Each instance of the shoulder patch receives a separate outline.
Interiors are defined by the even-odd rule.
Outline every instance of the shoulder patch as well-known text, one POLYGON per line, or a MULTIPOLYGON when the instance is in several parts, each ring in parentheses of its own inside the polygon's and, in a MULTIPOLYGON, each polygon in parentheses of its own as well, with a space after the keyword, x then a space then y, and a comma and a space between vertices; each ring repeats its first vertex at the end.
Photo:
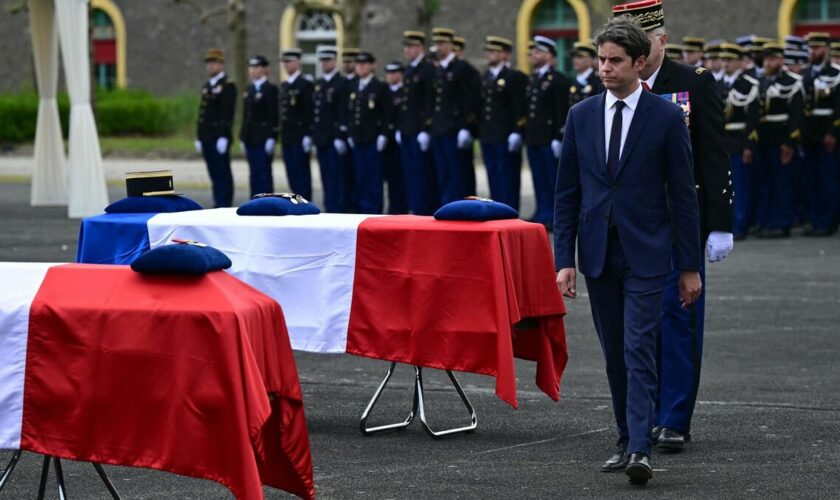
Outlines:
POLYGON ((695 73, 699 75, 704 73, 707 69, 703 67, 698 67, 697 69, 696 67, 695 73))

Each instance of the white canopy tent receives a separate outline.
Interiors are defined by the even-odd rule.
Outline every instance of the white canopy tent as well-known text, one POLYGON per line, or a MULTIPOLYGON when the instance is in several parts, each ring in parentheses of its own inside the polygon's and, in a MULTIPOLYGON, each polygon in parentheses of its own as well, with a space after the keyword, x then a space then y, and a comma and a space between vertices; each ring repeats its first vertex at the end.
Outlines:
POLYGON ((28 0, 34 55, 40 100, 35 145, 31 200, 31 205, 68 205, 68 217, 78 218, 99 214, 109 202, 97 131, 90 101, 90 70, 88 32, 89 15, 88 0, 28 0), (71 105, 69 143, 69 158, 65 163, 56 96, 59 40, 71 105))

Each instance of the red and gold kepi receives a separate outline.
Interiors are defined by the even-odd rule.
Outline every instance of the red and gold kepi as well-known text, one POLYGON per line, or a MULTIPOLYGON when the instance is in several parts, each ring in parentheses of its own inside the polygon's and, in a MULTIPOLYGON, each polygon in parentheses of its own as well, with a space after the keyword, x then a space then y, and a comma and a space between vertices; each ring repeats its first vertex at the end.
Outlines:
POLYGON ((642 0, 634 2, 617 5, 612 7, 614 17, 626 16, 630 17, 639 24, 641 28, 647 31, 664 26, 664 13, 662 4, 662 0, 642 0))

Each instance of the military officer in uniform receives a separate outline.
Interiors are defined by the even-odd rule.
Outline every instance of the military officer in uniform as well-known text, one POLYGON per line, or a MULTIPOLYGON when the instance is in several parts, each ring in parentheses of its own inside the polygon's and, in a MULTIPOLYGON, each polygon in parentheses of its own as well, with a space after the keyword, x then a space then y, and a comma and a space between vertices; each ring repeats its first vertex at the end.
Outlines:
POLYGON ((310 154, 312 145, 311 132, 312 116, 312 98, 313 84, 303 76, 300 69, 300 62, 302 54, 300 49, 294 48, 283 51, 282 58, 288 78, 282 83, 280 91, 281 115, 281 139, 283 156, 290 188, 293 192, 302 196, 307 199, 312 199, 312 191, 310 165, 310 154))
POLYGON ((279 91, 277 86, 268 80, 267 74, 269 62, 264 56, 256 55, 248 59, 250 85, 245 89, 243 104, 243 119, 239 137, 249 165, 251 196, 262 193, 274 192, 272 170, 272 163, 279 130, 279 91))
MULTIPOLYGON (((462 185, 463 191, 462 196, 471 196, 476 194, 476 179, 475 174, 473 141, 471 140, 468 146, 459 149, 462 185)), ((468 71, 470 84, 473 95, 479 95, 481 91, 481 75, 478 69, 462 57, 466 43, 465 38, 458 36, 453 36, 453 48, 456 58, 463 62, 468 71)), ((474 138, 478 132, 479 115, 477 112, 467 118, 470 125, 469 131, 474 138)))
POLYGON ((233 201, 233 181, 230 163, 230 141, 236 103, 237 90, 235 84, 227 80, 224 70, 224 50, 213 48, 206 52, 205 61, 209 79, 203 86, 200 106, 197 123, 197 132, 195 144, 196 150, 202 154, 207 166, 211 181, 215 207, 230 207, 233 201))
POLYGON ((531 221, 545 225, 549 230, 553 224, 554 193, 558 163, 562 141, 562 133, 569 107, 569 83, 554 67, 552 62, 556 54, 556 44, 554 40, 543 36, 535 36, 534 45, 529 54, 532 67, 532 75, 527 87, 527 118, 524 133, 524 140, 533 181, 536 200, 536 211, 531 221))
POLYGON ((475 123, 470 119, 477 116, 478 102, 480 95, 474 89, 472 72, 467 65, 456 57, 453 48, 454 31, 447 28, 434 28, 433 37, 439 62, 433 82, 434 94, 430 131, 432 138, 432 148, 437 175, 439 194, 439 203, 443 204, 463 198, 466 191, 463 175, 463 162, 459 151, 471 147, 473 139, 471 128, 475 123))
POLYGON ((375 77, 373 70, 375 58, 370 52, 360 51, 356 59, 356 70, 357 76, 354 86, 350 88, 349 101, 349 142, 353 153, 354 171, 354 184, 356 192, 356 201, 360 213, 379 214, 383 212, 383 153, 388 143, 388 119, 391 114, 391 99, 387 85, 375 77))
POLYGON ((683 52, 683 62, 689 66, 702 67, 703 65, 703 60, 705 39, 701 37, 686 36, 682 38, 683 52))
MULTIPOLYGON (((640 75, 644 88, 679 105, 685 114, 691 137, 694 172, 701 222, 701 241, 705 241, 708 260, 713 263, 724 259, 733 249, 730 167, 724 124, 723 103, 714 79, 709 70, 672 61, 663 56, 668 36, 665 30, 665 18, 661 0, 645 0, 613 7, 614 16, 629 15, 637 19, 652 42, 650 53, 640 75)), ((658 353, 658 375, 660 387, 654 436, 659 447, 676 451, 682 450, 690 437, 691 423, 699 385, 702 356, 706 285, 697 301, 690 307, 683 307, 679 297, 679 278, 681 265, 674 250, 672 265, 673 270, 667 279, 663 299, 662 325, 658 353)), ((705 283, 705 266, 701 265, 701 281, 705 283)))
POLYGON ((521 158, 522 136, 526 120, 525 87, 526 81, 513 75, 515 71, 505 64, 505 54, 512 51, 512 42, 506 38, 495 36, 487 36, 484 47, 488 62, 488 69, 482 77, 482 110, 479 128, 479 138, 482 155, 487 172, 491 198, 519 210, 519 182, 521 163, 516 161, 516 154, 521 158))
POLYGON ((390 92, 391 104, 387 121, 388 129, 386 147, 382 154, 383 160, 383 174, 384 180, 387 185, 388 199, 388 206, 387 211, 388 215, 404 214, 408 212, 406 197, 404 176, 400 156, 400 147, 397 141, 396 133, 402 106, 406 98, 404 82, 404 67, 402 63, 395 61, 385 66, 387 84, 390 92))
POLYGON ((427 58, 424 49, 427 35, 420 31, 404 31, 403 36, 403 51, 405 59, 405 67, 403 89, 404 95, 397 113, 397 127, 396 136, 400 151, 400 157, 403 168, 406 189, 407 205, 410 212, 416 215, 431 215, 439 202, 436 186, 437 182, 431 152, 431 138, 430 134, 431 116, 435 98, 433 84, 435 76, 435 67, 427 58))
POLYGON ((840 42, 831 42, 830 47, 830 56, 832 64, 840 68, 840 42))
POLYGON ((343 110, 342 106, 349 82, 339 74, 336 62, 337 49, 330 47, 320 49, 317 54, 322 70, 322 76, 315 82, 313 96, 312 138, 316 149, 323 189, 324 205, 325 212, 335 213, 342 212, 344 205, 343 164, 342 157, 347 155, 347 146, 344 133, 340 130, 343 110))
POLYGON ((759 112, 761 105, 759 98, 759 84, 758 80, 742 72, 744 50, 737 44, 722 43, 720 53, 724 74, 722 81, 724 89, 725 128, 729 146, 730 161, 732 166, 733 212, 733 234, 736 241, 746 238, 748 231, 755 219, 755 180, 757 163, 757 131, 759 112))
POLYGON ((810 203, 809 218, 811 226, 805 234, 813 236, 827 236, 836 232, 840 192, 838 188, 837 167, 838 158, 837 141, 840 128, 840 69, 830 64, 829 45, 829 34, 822 32, 811 32, 807 36, 811 65, 805 71, 803 82, 806 93, 805 117, 802 137, 809 180, 808 187, 810 203))
POLYGON ((718 42, 706 44, 704 47, 704 67, 710 71, 717 82, 720 84, 724 73, 720 56, 720 43, 718 42))
MULTIPOLYGON (((357 86, 357 77, 355 69, 356 63, 356 59, 359 53, 359 48, 349 48, 345 47, 342 51, 342 72, 347 82, 346 89, 342 98, 342 112, 340 129, 344 137, 348 137, 348 125, 350 118, 350 100, 349 102, 350 89, 357 86)), ((343 165, 342 171, 343 185, 343 206, 342 211, 346 213, 354 213, 358 212, 358 206, 356 202, 356 190, 354 184, 354 163, 352 157, 352 149, 348 149, 347 153, 341 156, 341 160, 343 165)))
POLYGON ((590 42, 575 42, 573 47, 572 58, 572 65, 575 72, 575 77, 571 82, 569 90, 569 105, 570 107, 593 95, 600 94, 604 89, 603 85, 598 75, 592 68, 592 61, 597 58, 597 53, 595 48, 590 42))
POLYGON ((359 53, 359 48, 351 48, 345 47, 342 51, 342 74, 349 80, 355 80, 356 76, 355 68, 356 64, 356 59, 359 53))
POLYGON ((784 46, 776 41, 763 44, 763 75, 760 79, 761 99, 762 104, 758 132, 763 170, 762 182, 758 189, 758 223, 763 229, 761 236, 767 238, 788 237, 794 222, 793 186, 797 175, 801 175, 797 150, 800 144, 804 106, 802 77, 784 69, 784 46))

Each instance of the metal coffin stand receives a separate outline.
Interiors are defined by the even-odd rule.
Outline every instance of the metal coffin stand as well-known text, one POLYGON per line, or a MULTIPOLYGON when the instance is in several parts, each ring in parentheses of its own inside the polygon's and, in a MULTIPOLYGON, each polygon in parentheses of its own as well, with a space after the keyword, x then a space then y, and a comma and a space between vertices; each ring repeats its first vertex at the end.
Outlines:
MULTIPOLYGON (((66 500, 67 496, 62 467, 60 459, 45 454, 43 463, 39 486, 38 496, 38 500, 43 500, 45 495, 51 461, 54 461, 54 466, 59 499, 66 500)), ((0 477, 0 493, 2 491, 20 459, 22 452, 21 450, 15 450, 11 459, 0 477)), ((92 464, 100 478, 107 488, 113 499, 120 500, 120 496, 101 465, 97 463, 92 464)))
POLYGON ((363 435, 367 436, 384 432, 403 429, 409 426, 418 414, 422 425, 426 432, 433 438, 439 438, 451 435, 472 432, 477 428, 477 417, 473 407, 451 370, 446 370, 447 375, 458 393, 470 416, 470 424, 466 426, 437 431, 433 430, 429 425, 426 418, 422 371, 422 367, 414 366, 415 374, 414 392, 412 409, 405 420, 401 422, 373 427, 367 427, 366 422, 372 410, 378 401, 384 389, 388 383, 393 373, 397 363, 392 361, 384 378, 368 404, 361 417, 359 425, 363 435))

